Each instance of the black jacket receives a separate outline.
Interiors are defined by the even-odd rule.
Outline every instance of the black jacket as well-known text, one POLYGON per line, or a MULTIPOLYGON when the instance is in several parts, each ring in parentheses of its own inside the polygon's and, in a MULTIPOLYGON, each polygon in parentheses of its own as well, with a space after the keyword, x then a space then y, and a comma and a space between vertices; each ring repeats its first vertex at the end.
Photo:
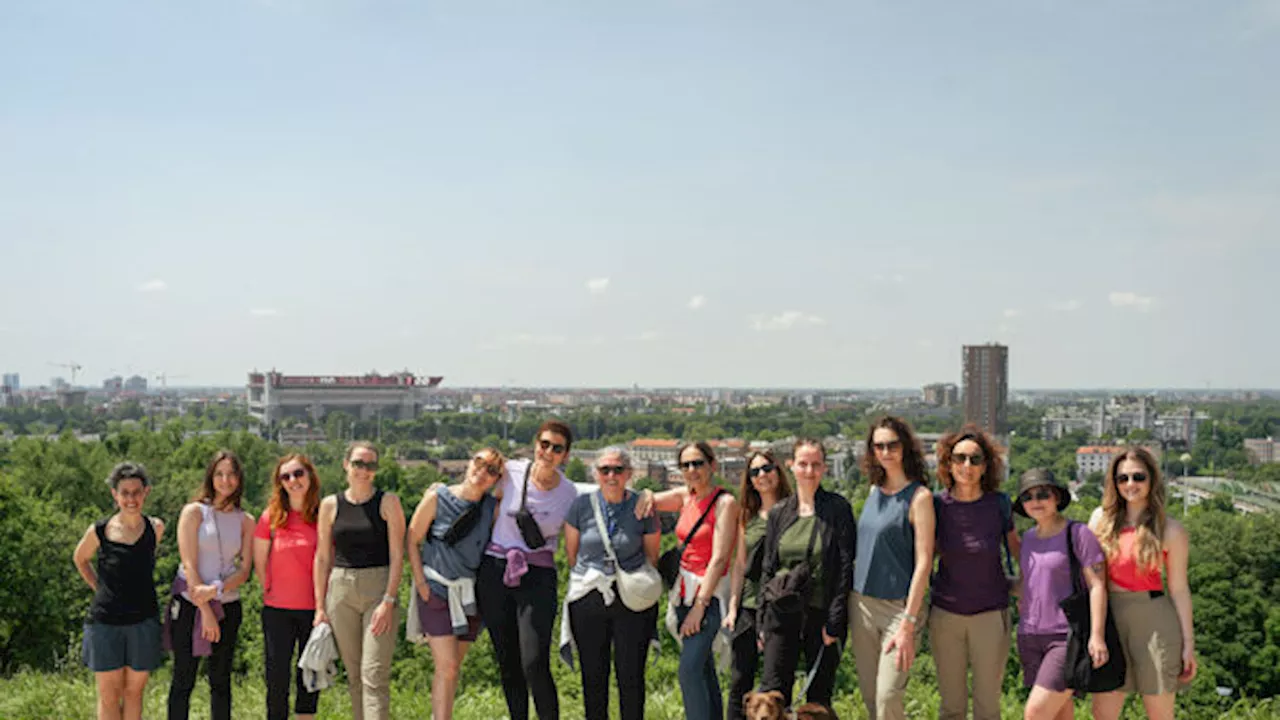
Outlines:
MULTIPOLYGON (((825 490, 819 487, 815 496, 815 515, 818 520, 823 552, 823 604, 827 609, 826 631, 830 636, 840 639, 844 638, 848 629, 848 594, 852 585, 852 575, 856 546, 856 527, 850 503, 842 496, 825 490)), ((798 519, 798 497, 793 495, 777 503, 769 512, 763 544, 763 566, 760 581, 761 588, 776 574, 779 565, 778 546, 782 533, 798 519)), ((756 626, 762 627, 766 605, 762 596, 756 626)))

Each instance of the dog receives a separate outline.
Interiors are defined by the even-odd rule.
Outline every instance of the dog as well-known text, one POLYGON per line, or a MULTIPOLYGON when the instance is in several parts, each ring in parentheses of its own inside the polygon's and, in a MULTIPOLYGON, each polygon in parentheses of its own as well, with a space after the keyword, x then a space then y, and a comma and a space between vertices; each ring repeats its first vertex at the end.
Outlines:
POLYGON ((747 720, 839 720, 833 710, 817 703, 806 703, 792 710, 786 709, 784 695, 778 691, 765 692, 753 691, 744 695, 744 714, 747 720))

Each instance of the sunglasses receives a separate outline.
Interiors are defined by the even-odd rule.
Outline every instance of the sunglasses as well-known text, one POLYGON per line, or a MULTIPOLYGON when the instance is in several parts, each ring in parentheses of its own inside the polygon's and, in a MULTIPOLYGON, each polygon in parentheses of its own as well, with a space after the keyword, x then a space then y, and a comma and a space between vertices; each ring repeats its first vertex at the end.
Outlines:
POLYGON ((140 490, 129 490, 131 491, 117 490, 116 493, 123 499, 130 500, 143 498, 146 494, 145 488, 140 490))
POLYGON ((606 465, 604 466, 597 466, 596 471, 603 476, 616 475, 621 476, 631 468, 620 465, 606 465))
POLYGON ((755 478, 763 474, 771 473, 776 470, 777 466, 771 462, 757 467, 750 468, 748 472, 750 478, 755 478))
POLYGON ((554 443, 546 439, 540 439, 539 444, 540 448, 545 451, 549 449, 552 453, 557 454, 563 453, 566 449, 565 445, 558 443, 554 443))
POLYGON ((1148 480, 1148 476, 1144 473, 1138 472, 1139 473, 1127 474, 1120 474, 1116 475, 1115 480, 1117 485, 1122 485, 1131 482, 1136 484, 1140 484, 1144 483, 1148 480))
POLYGON ((376 471, 378 468, 378 461, 367 461, 359 459, 352 459, 349 464, 353 467, 370 471, 376 471))
POLYGON ((965 465, 966 463, 971 466, 981 466, 985 464, 985 458, 983 454, 979 453, 968 454, 962 453, 953 453, 951 459, 951 463, 955 465, 965 465))
POLYGON ((301 479, 307 475, 307 471, 303 468, 298 468, 290 472, 281 472, 278 476, 278 480, 285 483, 291 479, 301 479))
POLYGON ((486 473, 492 477, 499 477, 501 473, 501 469, 497 464, 487 463, 484 458, 480 456, 472 457, 472 462, 481 467, 486 473))
POLYGON ((899 450, 902 448, 902 444, 900 440, 893 440, 895 441, 881 442, 874 442, 873 446, 876 451, 883 452, 894 452, 899 450))
POLYGON ((1024 492, 1020 497, 1024 503, 1033 501, 1037 501, 1053 499, 1055 495, 1054 491, 1047 488, 1038 488, 1024 492))
POLYGON ((707 464, 706 459, 695 459, 697 460, 683 461, 678 464, 679 468, 683 470, 687 470, 701 468, 707 464))

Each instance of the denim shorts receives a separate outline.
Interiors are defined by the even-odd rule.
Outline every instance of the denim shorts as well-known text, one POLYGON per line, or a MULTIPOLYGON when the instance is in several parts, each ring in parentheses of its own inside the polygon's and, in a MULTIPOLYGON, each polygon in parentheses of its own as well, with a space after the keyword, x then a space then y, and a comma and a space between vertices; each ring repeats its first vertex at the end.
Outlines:
POLYGON ((102 623, 85 623, 82 647, 83 663, 93 672, 108 672, 127 667, 137 671, 148 672, 156 669, 162 663, 161 628, 157 618, 149 618, 141 622, 130 625, 110 625, 102 623))

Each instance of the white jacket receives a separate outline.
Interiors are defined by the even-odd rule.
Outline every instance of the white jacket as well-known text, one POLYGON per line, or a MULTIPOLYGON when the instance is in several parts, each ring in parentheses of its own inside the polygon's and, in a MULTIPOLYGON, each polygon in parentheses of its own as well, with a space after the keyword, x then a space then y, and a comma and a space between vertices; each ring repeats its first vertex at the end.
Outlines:
POLYGON ((322 623, 313 628, 307 643, 299 657, 298 666, 302 671, 303 680, 308 692, 315 692, 330 687, 337 675, 336 661, 338 657, 338 651, 331 627, 328 623, 322 623))

